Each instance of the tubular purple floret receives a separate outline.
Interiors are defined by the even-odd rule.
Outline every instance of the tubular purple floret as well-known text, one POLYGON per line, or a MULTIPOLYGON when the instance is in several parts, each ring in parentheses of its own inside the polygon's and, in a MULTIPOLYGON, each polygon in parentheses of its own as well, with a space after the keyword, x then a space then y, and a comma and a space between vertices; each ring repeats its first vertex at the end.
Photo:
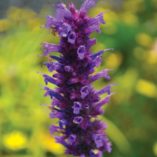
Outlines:
POLYGON ((79 46, 79 47, 77 51, 77 54, 79 59, 82 60, 84 59, 87 51, 85 46, 83 45, 79 46))
POLYGON ((71 12, 69 10, 64 3, 59 3, 58 5, 57 3, 56 10, 56 18, 58 18, 62 20, 62 19, 67 18, 71 18, 72 16, 71 12))
POLYGON ((89 48, 96 44, 96 39, 95 38, 93 39, 89 39, 87 47, 89 48))
POLYGON ((49 43, 43 43, 44 54, 45 56, 52 52, 59 52, 60 50, 60 46, 55 44, 49 43))
POLYGON ((113 95, 111 94, 107 96, 95 105, 97 110, 101 110, 101 107, 106 104, 110 101, 110 97, 113 95))
POLYGON ((52 90, 47 87, 45 87, 44 90, 46 90, 45 95, 46 96, 50 96, 52 100, 53 97, 59 100, 63 101, 64 99, 61 95, 56 92, 52 90))
POLYGON ((90 82, 93 82, 101 78, 103 78, 107 80, 110 80, 109 72, 112 70, 109 69, 105 69, 103 70, 100 72, 99 72, 96 74, 90 77, 90 82))
POLYGON ((53 55, 49 57, 51 57, 51 58, 59 62, 63 61, 62 60, 60 57, 54 56, 53 55))
POLYGON ((44 63, 45 67, 46 65, 48 69, 50 72, 57 70, 56 71, 61 69, 63 66, 61 63, 57 62, 47 62, 49 63, 44 63))
POLYGON ((51 28, 59 26, 60 22, 56 20, 56 19, 51 16, 47 16, 47 18, 45 26, 47 28, 51 28))
POLYGON ((43 76, 45 81, 46 85, 49 83, 59 86, 60 85, 60 81, 58 80, 56 80, 49 76, 44 74, 43 76))
POLYGON ((100 56, 104 55, 102 54, 108 51, 113 50, 113 48, 107 48, 109 49, 102 50, 96 53, 91 55, 92 60, 93 59, 99 56, 100 56))
POLYGON ((87 12, 90 8, 94 7, 97 1, 98 0, 86 0, 82 5, 80 9, 80 11, 87 12))
POLYGON ((68 36, 68 42, 72 44, 74 44, 76 39, 76 33, 72 31, 71 31, 68 36))
POLYGON ((96 92, 99 96, 100 95, 106 93, 109 95, 111 94, 111 90, 112 86, 116 86, 116 84, 110 84, 106 86, 102 89, 96 92))

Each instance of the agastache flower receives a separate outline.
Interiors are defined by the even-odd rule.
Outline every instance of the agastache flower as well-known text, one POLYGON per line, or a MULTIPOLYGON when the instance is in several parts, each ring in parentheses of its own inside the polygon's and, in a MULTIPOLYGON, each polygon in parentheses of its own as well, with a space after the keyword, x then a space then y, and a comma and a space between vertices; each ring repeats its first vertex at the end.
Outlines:
POLYGON ((46 84, 54 84, 57 89, 50 89, 49 87, 45 87, 45 96, 49 96, 52 100, 50 118, 58 118, 58 126, 52 125, 49 130, 53 134, 57 133, 56 140, 58 142, 65 146, 67 154, 83 157, 101 157, 105 151, 107 152, 111 152, 111 144, 109 141, 105 132, 106 124, 98 119, 99 116, 104 114, 102 106, 108 103, 112 94, 111 89, 112 85, 108 85, 97 91, 93 88, 92 83, 101 78, 108 80, 110 80, 109 69, 105 69, 95 74, 95 68, 101 64, 103 53, 111 49, 102 50, 96 53, 91 53, 91 47, 96 44, 96 39, 91 39, 90 36, 92 32, 100 32, 100 25, 105 23, 102 13, 91 19, 87 14, 88 10, 95 5, 97 0, 85 0, 79 11, 78 11, 72 3, 67 7, 62 3, 57 5, 56 17, 48 16, 45 27, 54 31, 59 35, 60 39, 59 44, 47 43, 43 43, 43 54, 56 61, 51 61, 44 63, 50 72, 53 72, 51 76, 43 75, 46 84), (105 93, 106 97, 101 99, 100 96, 105 93), (53 52, 58 52, 59 56, 53 55, 53 52))

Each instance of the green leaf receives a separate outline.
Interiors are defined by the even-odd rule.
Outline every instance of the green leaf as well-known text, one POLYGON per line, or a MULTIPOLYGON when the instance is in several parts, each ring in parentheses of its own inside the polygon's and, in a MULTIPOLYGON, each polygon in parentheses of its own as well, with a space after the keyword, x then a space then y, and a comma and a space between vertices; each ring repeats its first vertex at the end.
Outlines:
POLYGON ((108 126, 108 129, 107 127, 106 132, 114 144, 116 145, 120 152, 125 153, 123 154, 127 154, 131 151, 131 147, 130 144, 125 136, 121 131, 114 123, 107 119, 103 117, 103 118, 108 126))

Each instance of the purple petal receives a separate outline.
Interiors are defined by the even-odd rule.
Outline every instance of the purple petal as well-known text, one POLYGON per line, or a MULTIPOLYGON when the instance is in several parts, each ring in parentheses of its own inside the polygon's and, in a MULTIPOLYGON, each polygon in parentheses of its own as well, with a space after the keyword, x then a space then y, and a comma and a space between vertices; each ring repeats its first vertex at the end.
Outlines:
POLYGON ((61 129, 65 129, 67 122, 64 120, 60 120, 59 123, 59 125, 61 129))
POLYGON ((90 18, 88 22, 88 26, 92 25, 96 25, 105 24, 105 22, 103 18, 103 13, 98 14, 96 17, 93 18, 90 18))
POLYGON ((52 75, 54 76, 52 77, 62 80, 64 79, 64 76, 59 73, 56 73, 52 75))
POLYGON ((108 153, 111 153, 112 149, 112 147, 110 146, 112 146, 110 142, 108 142, 110 141, 106 142, 105 148, 108 153))
POLYGON ((83 45, 82 45, 78 48, 77 53, 78 57, 80 60, 84 59, 86 52, 86 47, 83 45))
POLYGON ((103 146, 104 144, 103 137, 104 139, 103 135, 99 134, 95 134, 93 137, 97 148, 99 148, 103 146))
POLYGON ((55 60, 59 62, 63 61, 62 60, 60 57, 51 55, 50 57, 55 60))
POLYGON ((73 72, 73 68, 70 66, 66 65, 65 67, 64 65, 64 70, 67 72, 73 72))
POLYGON ((63 100, 63 97, 59 94, 52 90, 47 87, 43 88, 46 90, 45 96, 50 96, 52 100, 53 96, 54 97, 59 100, 63 100))
POLYGON ((80 82, 80 79, 76 77, 75 78, 71 78, 68 82, 69 85, 74 84, 80 82))
POLYGON ((66 36, 67 38, 68 34, 71 30, 71 26, 69 24, 65 23, 63 23, 58 29, 59 34, 60 36, 65 38, 66 36))
POLYGON ((102 61, 102 57, 101 56, 97 56, 94 60, 94 66, 98 67, 101 63, 102 61))
POLYGON ((57 4, 56 9, 56 18, 60 20, 63 20, 65 16, 65 18, 70 18, 72 16, 71 13, 67 8, 65 4, 61 3, 59 4, 57 4))
POLYGON ((73 92, 70 94, 70 98, 73 100, 75 99, 80 95, 78 93, 73 92))
POLYGON ((112 95, 113 94, 111 94, 107 96, 102 100, 95 105, 97 109, 100 109, 101 107, 109 102, 112 95))
POLYGON ((87 21, 87 26, 86 33, 90 33, 89 34, 93 32, 95 32, 95 31, 100 33, 101 32, 100 29, 100 24, 104 24, 105 23, 103 17, 103 13, 101 13, 94 18, 90 18, 88 22, 87 21))
POLYGON ((61 115, 60 112, 59 112, 55 110, 51 111, 50 116, 50 118, 53 118, 51 119, 56 118, 60 118, 61 115))
POLYGON ((51 52, 59 52, 60 48, 60 46, 55 44, 47 43, 43 43, 44 54, 45 56, 49 54, 51 52))
POLYGON ((69 43, 74 44, 76 39, 76 33, 74 32, 70 32, 68 36, 68 41, 69 43))
POLYGON ((55 69, 52 63, 46 63, 48 62, 44 63, 44 64, 48 69, 50 72, 54 71, 55 69))
POLYGON ((108 69, 104 69, 106 70, 101 70, 103 71, 99 72, 96 74, 90 77, 90 81, 93 82, 101 78, 106 78, 104 79, 109 80, 110 79, 109 72, 111 70, 108 69))
POLYGON ((60 22, 56 20, 56 19, 51 16, 47 16, 46 25, 45 23, 46 28, 57 27, 60 23, 60 22))
POLYGON ((97 126, 95 127, 101 131, 105 131, 103 130, 107 128, 106 122, 105 124, 103 121, 101 121, 97 120, 93 122, 92 125, 97 126))
POLYGON ((102 157, 103 155, 104 154, 100 151, 96 153, 92 151, 90 151, 90 157, 102 157))
POLYGON ((83 117, 79 116, 78 116, 73 119, 73 123, 78 124, 82 123, 83 119, 83 117))
POLYGON ((54 84, 58 86, 59 84, 59 82, 51 77, 47 75, 44 74, 43 76, 46 84, 50 83, 54 84))
POLYGON ((96 44, 96 39, 94 38, 95 39, 90 39, 87 44, 88 44, 88 46, 89 48, 96 44))
POLYGON ((104 24, 105 24, 105 22, 103 16, 104 13, 101 13, 99 14, 94 18, 98 19, 99 23, 104 24))
POLYGON ((98 0, 85 0, 85 1, 82 6, 81 5, 80 11, 86 12, 91 8, 94 6, 95 6, 95 5, 97 1, 98 0))
POLYGON ((100 94, 108 93, 106 94, 111 94, 111 87, 114 85, 112 84, 110 85, 108 85, 102 89, 97 92, 97 94, 102 95, 100 94))
POLYGON ((111 48, 103 50, 102 50, 92 55, 91 56, 92 59, 97 58, 95 57, 100 56, 104 53, 110 50, 114 50, 111 48))
POLYGON ((50 128, 50 133, 53 134, 58 131, 59 131, 59 127, 57 126, 51 125, 50 128))
POLYGON ((72 134, 71 134, 68 139, 68 143, 72 144, 71 145, 75 143, 76 139, 76 135, 72 134))
POLYGON ((56 62, 53 62, 49 63, 44 63, 47 67, 50 72, 54 71, 55 70, 59 70, 62 66, 60 63, 56 62))
POLYGON ((87 28, 85 31, 87 34, 92 34, 90 33, 96 32, 100 33, 101 31, 100 32, 100 27, 97 23, 97 25, 92 25, 88 27, 87 28))
POLYGON ((64 145, 65 146, 67 146, 66 141, 65 143, 64 137, 60 136, 55 136, 55 138, 56 142, 64 145))
POLYGON ((85 86, 81 88, 80 92, 81 94, 81 98, 84 99, 89 93, 89 87, 87 86, 85 86))
POLYGON ((73 113, 75 114, 79 114, 81 109, 82 109, 82 104, 79 102, 74 102, 74 104, 72 108, 73 108, 73 113))

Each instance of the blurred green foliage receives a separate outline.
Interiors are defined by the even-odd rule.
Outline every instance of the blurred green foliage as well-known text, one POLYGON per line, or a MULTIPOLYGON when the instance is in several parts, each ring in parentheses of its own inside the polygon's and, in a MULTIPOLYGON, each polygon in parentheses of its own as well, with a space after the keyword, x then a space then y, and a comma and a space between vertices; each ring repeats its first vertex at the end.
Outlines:
MULTIPOLYGON (((154 11, 157 10, 156 0, 127 0, 120 4, 104 3, 101 0, 96 7, 89 13, 93 16, 101 11, 105 11, 110 8, 110 11, 105 13, 104 18, 107 24, 102 27, 102 34, 94 34, 98 40, 97 45, 93 47, 93 52, 106 48, 114 48, 114 51, 104 55, 103 63, 99 70, 105 67, 113 69, 112 74, 112 81, 118 85, 112 89, 117 93, 112 98, 110 105, 106 109, 106 113, 104 119, 108 125, 107 132, 113 144, 113 152, 103 156, 118 157, 153 157, 157 156, 157 127, 156 123, 157 119, 156 115, 157 107, 157 26, 157 13, 154 11)), ((43 97, 43 89, 44 83, 40 73, 47 71, 42 65, 44 60, 41 56, 41 49, 40 44, 44 41, 56 41, 56 37, 51 38, 51 33, 41 27, 44 23, 44 16, 49 12, 44 7, 40 14, 36 14, 33 10, 12 7, 8 11, 7 17, 0 20, 0 111, 0 157, 26 157, 35 157, 64 156, 64 148, 60 145, 55 143, 54 138, 49 133, 48 127, 52 122, 49 118, 49 110, 48 108, 49 100, 43 97)), ((95 84, 96 88, 100 88, 106 84, 103 79, 95 84)))

